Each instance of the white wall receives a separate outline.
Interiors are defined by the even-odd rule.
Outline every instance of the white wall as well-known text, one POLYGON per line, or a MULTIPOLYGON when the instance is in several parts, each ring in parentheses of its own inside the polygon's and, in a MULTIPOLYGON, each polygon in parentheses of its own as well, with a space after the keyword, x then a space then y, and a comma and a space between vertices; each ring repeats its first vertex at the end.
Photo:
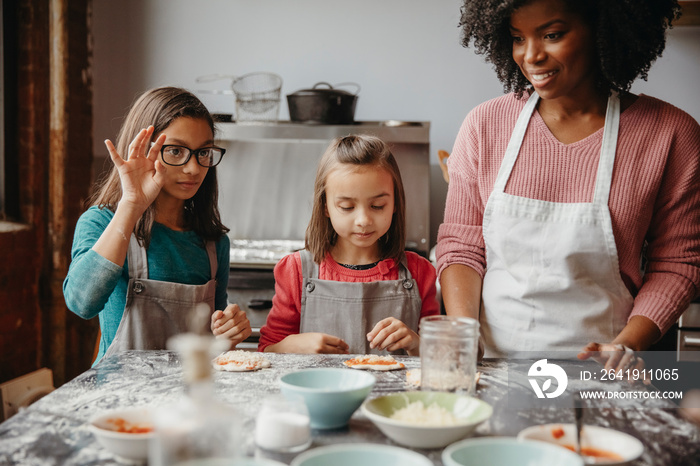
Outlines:
MULTIPOLYGON (((442 215, 445 187, 437 165, 437 149, 451 150, 455 135, 467 112, 480 102, 502 94, 502 88, 490 66, 471 50, 461 48, 458 24, 460 0, 202 0, 93 0, 94 58, 93 62, 95 155, 100 158, 108 155, 101 141, 116 136, 122 117, 135 96, 149 88, 162 85, 178 85, 192 90, 226 88, 227 82, 199 84, 194 81, 199 76, 218 73, 236 75, 257 71, 274 71, 283 77, 281 119, 289 119, 285 95, 320 81, 335 83, 351 81, 361 85, 355 118, 359 120, 431 120, 431 153, 433 168, 431 206, 431 231, 435 231, 442 215)), ((700 27, 676 27, 669 34, 666 52, 652 69, 648 82, 636 83, 632 90, 662 98, 685 110, 700 122, 700 27)), ((233 113, 233 97, 199 94, 212 111, 233 113)))

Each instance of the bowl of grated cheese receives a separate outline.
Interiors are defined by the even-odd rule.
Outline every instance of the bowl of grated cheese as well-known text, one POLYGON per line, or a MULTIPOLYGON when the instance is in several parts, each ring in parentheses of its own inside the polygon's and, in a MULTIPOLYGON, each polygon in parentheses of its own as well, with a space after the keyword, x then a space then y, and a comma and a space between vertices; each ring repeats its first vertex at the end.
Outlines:
POLYGON ((415 448, 440 448, 471 435, 479 425, 491 417, 493 410, 489 404, 476 398, 455 393, 424 391, 413 391, 386 395, 364 401, 361 412, 374 423, 381 432, 398 444, 415 448))

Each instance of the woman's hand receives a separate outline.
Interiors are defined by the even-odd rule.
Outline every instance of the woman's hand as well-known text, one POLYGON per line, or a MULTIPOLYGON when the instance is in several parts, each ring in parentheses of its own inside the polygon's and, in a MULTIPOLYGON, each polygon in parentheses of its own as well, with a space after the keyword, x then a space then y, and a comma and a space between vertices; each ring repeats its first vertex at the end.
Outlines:
POLYGON ((231 341, 232 348, 246 339, 252 334, 251 326, 246 314, 237 304, 229 304, 224 311, 218 310, 211 315, 211 329, 213 334, 217 337, 225 338, 231 341))
MULTIPOLYGON (((624 371, 638 369, 640 374, 644 374, 645 361, 634 352, 644 350, 661 337, 661 333, 657 325, 646 317, 637 315, 630 318, 627 324, 612 342, 602 344, 593 342, 589 343, 577 356, 581 361, 592 358, 604 366, 606 370, 613 370, 617 373, 621 371, 624 376, 628 374, 624 371)), ((651 380, 645 379, 643 383, 650 384, 651 380)))
MULTIPOLYGON (((603 365, 606 371, 613 370, 616 374, 620 373, 622 378, 628 374, 626 371, 632 371, 636 368, 641 375, 645 366, 644 360, 636 355, 634 350, 624 345, 611 343, 603 344, 591 342, 577 355, 578 359, 583 360, 591 358, 603 365)), ((651 382, 644 379, 645 385, 651 382)), ((636 380, 630 377, 629 381, 633 382, 636 380)))
POLYGON ((166 134, 161 134, 151 147, 150 141, 154 130, 153 125, 140 131, 129 146, 128 160, 124 160, 117 151, 110 139, 105 140, 105 144, 109 152, 112 161, 118 170, 122 191, 122 197, 120 201, 120 205, 124 204, 132 206, 140 215, 150 206, 159 194, 164 182, 163 177, 167 169, 158 159, 159 152, 166 139, 166 134))
POLYGON ((267 346, 264 351, 267 352, 290 353, 315 354, 347 354, 349 349, 348 344, 338 337, 322 333, 309 332, 289 335, 279 342, 273 345, 267 346))
POLYGON ((393 317, 389 317, 378 322, 374 327, 367 335, 367 339, 370 343, 370 348, 391 351, 396 351, 404 348, 410 356, 418 356, 419 350, 420 339, 417 333, 410 329, 401 321, 393 317))
POLYGON ((685 393, 680 404, 680 412, 685 418, 694 423, 700 428, 700 389, 692 389, 685 393))

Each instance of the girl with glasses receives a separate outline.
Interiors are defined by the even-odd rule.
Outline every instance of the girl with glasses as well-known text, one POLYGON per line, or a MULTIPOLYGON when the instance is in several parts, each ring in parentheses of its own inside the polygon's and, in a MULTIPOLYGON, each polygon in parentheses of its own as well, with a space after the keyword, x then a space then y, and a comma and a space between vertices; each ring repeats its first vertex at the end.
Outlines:
POLYGON ((99 315, 101 334, 96 364, 102 357, 127 349, 164 349, 169 336, 186 331, 207 332, 230 340, 232 348, 251 334, 250 324, 244 312, 236 305, 227 303, 230 246, 226 227, 220 222, 216 167, 225 150, 214 146, 214 123, 206 107, 193 95, 184 89, 165 87, 147 91, 132 106, 119 133, 116 146, 109 140, 105 141, 113 166, 110 174, 99 183, 86 211, 76 225, 70 268, 63 286, 67 307, 85 320, 99 315), (194 309, 203 305, 210 317, 204 322, 195 318, 194 309))

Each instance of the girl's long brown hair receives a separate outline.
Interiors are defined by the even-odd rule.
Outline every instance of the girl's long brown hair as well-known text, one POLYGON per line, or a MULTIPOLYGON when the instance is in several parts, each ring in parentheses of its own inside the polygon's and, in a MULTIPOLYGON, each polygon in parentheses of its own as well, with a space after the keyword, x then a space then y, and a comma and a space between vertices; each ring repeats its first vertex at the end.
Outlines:
POLYGON ((376 137, 363 135, 350 135, 334 139, 324 153, 318 165, 314 188, 314 198, 311 219, 306 230, 305 246, 313 255, 315 262, 321 263, 337 241, 337 235, 326 212, 327 201, 326 194, 326 182, 328 175, 342 164, 361 166, 373 166, 387 171, 392 176, 394 187, 394 200, 395 210, 389 230, 379 241, 380 260, 391 258, 398 262, 404 253, 406 237, 405 218, 405 195, 399 168, 394 157, 389 148, 382 140, 376 137))
MULTIPOLYGON (((117 137, 116 148, 122 158, 128 158, 128 146, 140 130, 150 125, 154 125, 153 140, 176 119, 182 117, 201 119, 207 122, 214 135, 215 131, 214 122, 208 110, 199 99, 187 90, 173 87, 163 87, 148 90, 138 98, 130 109, 117 137)), ((197 233, 205 241, 216 241, 229 231, 221 222, 218 206, 218 189, 216 167, 211 167, 195 196, 185 201, 185 226, 197 233)), ((116 168, 113 164, 111 171, 107 177, 98 182, 95 192, 87 201, 88 205, 115 210, 122 195, 120 179, 116 168)), ((152 203, 135 225, 134 233, 142 245, 147 248, 150 242, 152 228, 155 217, 155 203, 152 203)))

